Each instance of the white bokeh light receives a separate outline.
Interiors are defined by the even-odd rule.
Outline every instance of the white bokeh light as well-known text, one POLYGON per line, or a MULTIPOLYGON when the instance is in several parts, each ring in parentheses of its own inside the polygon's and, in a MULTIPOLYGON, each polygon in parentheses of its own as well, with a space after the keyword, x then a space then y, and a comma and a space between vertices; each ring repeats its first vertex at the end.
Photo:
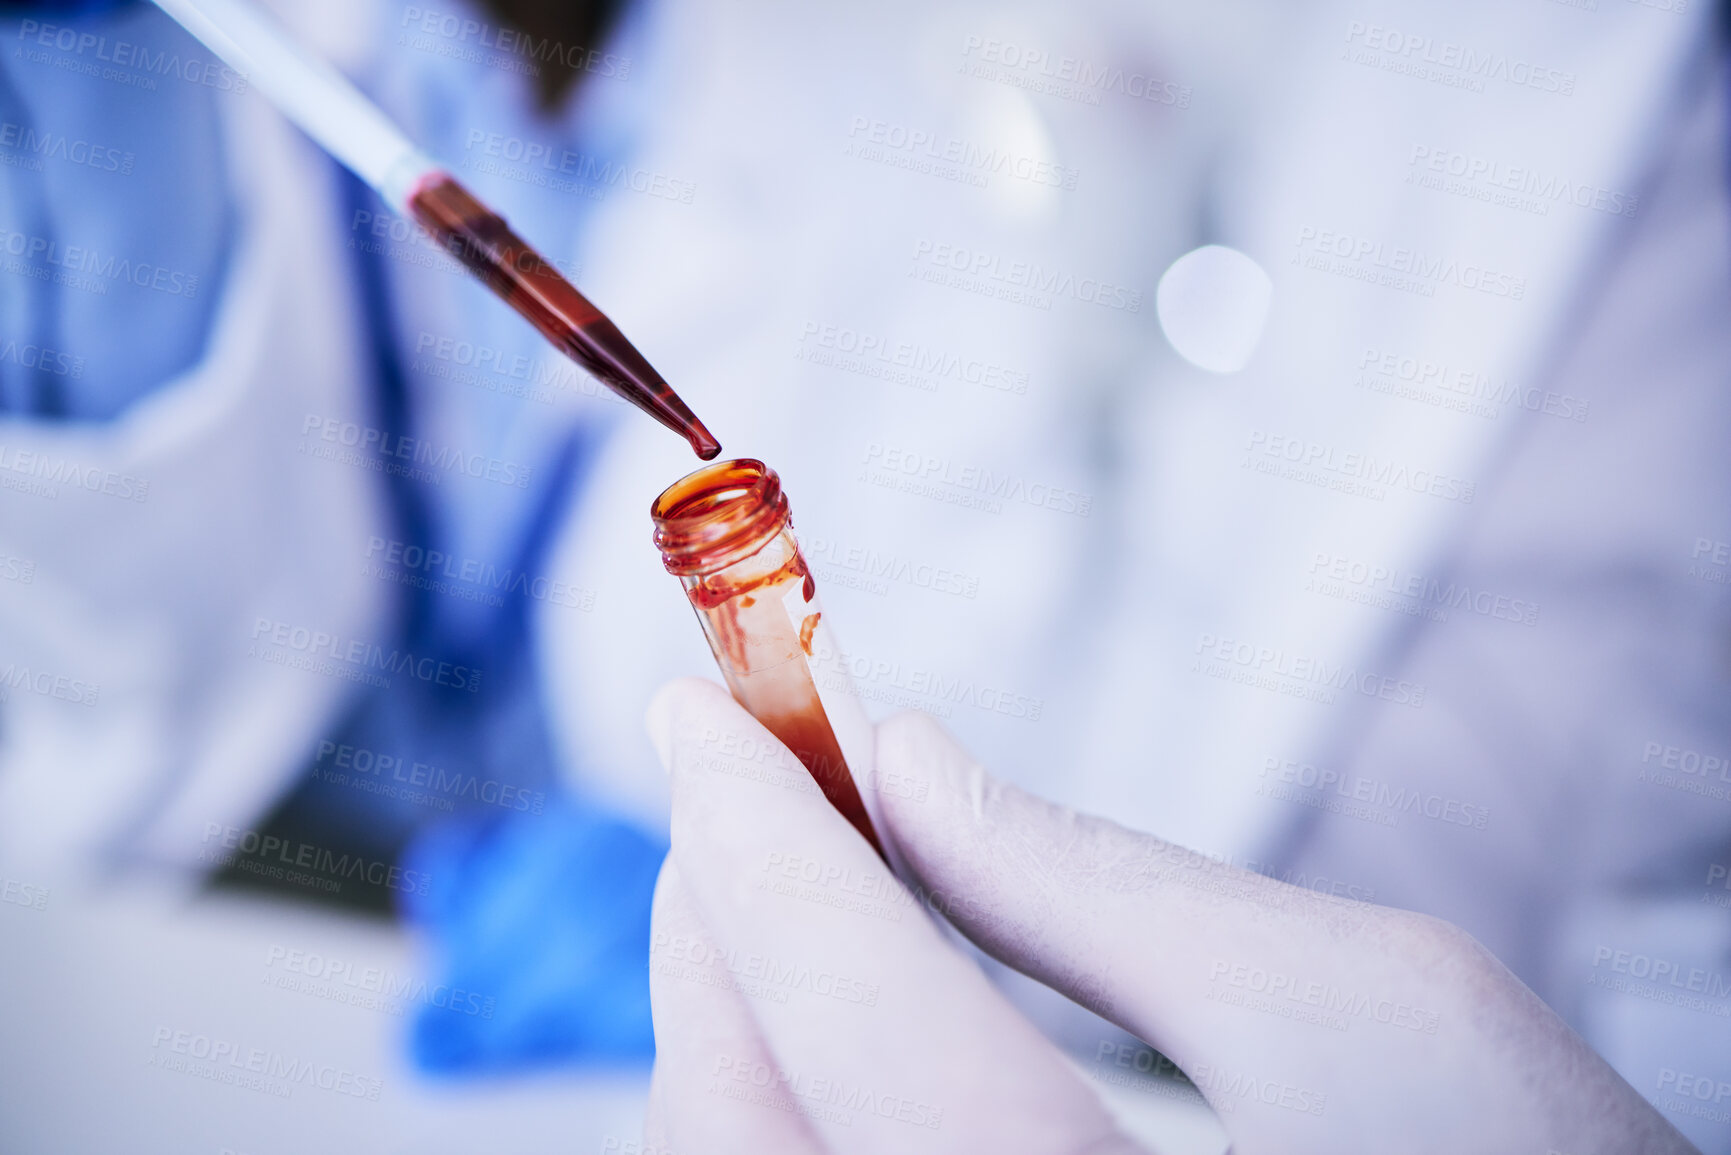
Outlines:
POLYGON ((1242 252, 1220 245, 1206 245, 1183 255, 1168 268, 1158 284, 1156 298, 1157 314, 1166 339, 1184 359, 1204 370, 1221 374, 1238 372, 1250 361, 1260 341, 1272 298, 1272 280, 1259 264, 1242 252))

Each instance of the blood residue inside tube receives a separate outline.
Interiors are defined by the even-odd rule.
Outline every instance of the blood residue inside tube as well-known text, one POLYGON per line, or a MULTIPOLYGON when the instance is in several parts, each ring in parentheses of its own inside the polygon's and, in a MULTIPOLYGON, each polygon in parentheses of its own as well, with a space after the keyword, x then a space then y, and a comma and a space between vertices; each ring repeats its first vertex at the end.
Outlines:
POLYGON ((504 219, 484 205, 448 174, 439 171, 422 179, 407 199, 411 214, 455 257, 555 345, 615 391, 688 440, 696 455, 706 460, 716 457, 721 447, 699 419, 613 323, 549 263, 512 231, 504 219))
POLYGON ((821 618, 814 581, 789 527, 788 505, 775 472, 757 460, 742 459, 709 465, 670 487, 654 503, 655 540, 667 569, 681 579, 733 696, 799 759, 831 804, 884 857, 884 852, 807 663, 821 618))

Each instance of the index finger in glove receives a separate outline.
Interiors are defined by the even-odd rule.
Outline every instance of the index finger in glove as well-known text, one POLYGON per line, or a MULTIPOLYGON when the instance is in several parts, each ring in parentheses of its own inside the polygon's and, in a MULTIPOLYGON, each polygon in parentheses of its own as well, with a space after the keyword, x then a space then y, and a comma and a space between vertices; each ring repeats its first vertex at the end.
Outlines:
POLYGON ((1099 1102, 1048 1042, 1011 1008, 971 962, 947 945, 913 896, 891 876, 867 843, 828 804, 790 753, 716 685, 688 679, 665 688, 651 708, 651 730, 673 779, 672 854, 702 920, 737 969, 757 983, 749 1008, 778 1064, 777 1078, 833 1151, 1133 1152, 1099 1102))
POLYGON ((761 1155, 764 1151, 794 1155, 822 1155, 823 1147, 765 1074, 774 1069, 774 1059, 762 1037, 737 982, 720 958, 671 857, 663 866, 654 897, 650 962, 650 985, 656 1045, 656 1060, 645 1133, 652 1150, 669 1155, 761 1155))
POLYGON ((1426 1150, 1561 1150, 1574 1151, 1674 1150, 1670 1126, 1472 936, 1439 919, 1324 895, 1233 867, 1159 839, 1047 802, 992 778, 929 718, 904 714, 877 727, 877 771, 920 788, 880 795, 884 820, 910 872, 919 882, 974 899, 949 909, 958 929, 1001 961, 1065 993, 1170 1055, 1224 1116, 1236 1151, 1426 1150))

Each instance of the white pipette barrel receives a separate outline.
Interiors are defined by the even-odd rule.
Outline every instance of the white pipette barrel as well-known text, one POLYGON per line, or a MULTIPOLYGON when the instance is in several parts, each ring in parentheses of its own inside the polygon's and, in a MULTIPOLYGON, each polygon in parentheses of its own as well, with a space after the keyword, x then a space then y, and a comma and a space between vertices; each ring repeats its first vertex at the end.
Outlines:
POLYGON ((285 115, 331 155, 376 190, 391 206, 408 215, 408 197, 418 181, 440 168, 371 101, 327 61, 305 51, 246 0, 152 0, 155 4, 264 94, 285 115))

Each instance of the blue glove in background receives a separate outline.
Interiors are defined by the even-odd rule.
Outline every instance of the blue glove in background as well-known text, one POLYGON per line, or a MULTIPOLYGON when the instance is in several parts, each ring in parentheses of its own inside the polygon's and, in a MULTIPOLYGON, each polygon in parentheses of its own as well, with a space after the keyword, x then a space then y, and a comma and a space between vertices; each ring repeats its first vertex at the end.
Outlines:
POLYGON ((416 1066, 430 1074, 475 1075, 575 1062, 644 1063, 653 1057, 648 978, 651 897, 666 845, 637 828, 566 798, 553 797, 544 814, 471 815, 429 828, 410 846, 402 864, 429 876, 428 894, 406 894, 404 914, 430 941, 437 982, 479 996, 446 1006, 422 1006, 413 1024, 409 1050, 416 1066))

